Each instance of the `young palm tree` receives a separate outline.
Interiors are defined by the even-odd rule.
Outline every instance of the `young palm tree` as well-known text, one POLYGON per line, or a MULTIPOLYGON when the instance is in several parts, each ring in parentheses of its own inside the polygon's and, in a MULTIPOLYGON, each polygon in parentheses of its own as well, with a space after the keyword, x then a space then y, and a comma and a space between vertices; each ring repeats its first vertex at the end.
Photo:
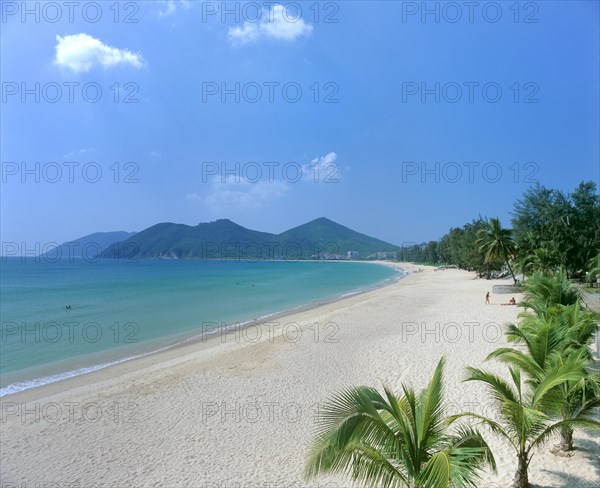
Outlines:
POLYGON ((571 305, 582 298, 582 292, 577 288, 571 285, 563 267, 553 276, 549 274, 540 272, 536 273, 530 278, 525 286, 525 299, 521 305, 536 310, 535 302, 545 306, 558 305, 571 305))
MULTIPOLYGON (((588 368, 593 362, 590 346, 594 339, 594 334, 598 332, 597 313, 583 309, 578 300, 575 304, 565 307, 553 314, 547 314, 540 317, 532 316, 522 322, 520 326, 510 325, 507 334, 510 341, 525 345, 525 351, 508 348, 500 348, 490 354, 487 359, 496 358, 526 373, 532 382, 539 383, 543 381, 548 370, 567 361, 571 361, 578 366, 581 376, 577 381, 567 381, 559 387, 562 400, 558 415, 562 420, 577 419, 592 419, 596 410, 600 405, 600 375, 589 375, 588 368)), ((554 450, 569 451, 573 450, 573 436, 574 430, 572 426, 566 426, 560 431, 561 440, 554 450)))
POLYGON ((554 421, 548 413, 560 411, 561 402, 560 387, 567 381, 577 381, 581 379, 581 374, 576 364, 570 361, 557 365, 546 372, 542 381, 534 382, 522 380, 520 370, 509 366, 512 384, 498 376, 475 368, 468 368, 470 374, 466 380, 484 382, 498 407, 499 421, 471 412, 457 415, 450 418, 450 423, 465 416, 477 419, 510 444, 516 453, 518 464, 513 483, 514 488, 529 488, 528 466, 534 450, 542 445, 554 434, 567 427, 578 427, 600 428, 600 423, 586 418, 582 418, 554 421))
POLYGON ((501 260, 505 262, 516 285, 517 281, 510 265, 510 259, 515 256, 516 246, 512 237, 512 230, 503 228, 498 218, 493 218, 486 222, 488 228, 481 229, 477 233, 477 243, 480 247, 480 251, 485 252, 485 259, 487 263, 497 260, 501 260))
POLYGON ((591 360, 592 356, 590 347, 594 340, 594 336, 598 330, 598 321, 600 314, 596 312, 583 307, 580 300, 576 299, 572 305, 548 305, 544 303, 522 302, 518 305, 534 307, 534 312, 522 312, 518 315, 522 320, 518 326, 510 324, 506 334, 510 342, 522 343, 526 345, 531 355, 535 357, 532 349, 538 342, 543 347, 563 355, 571 351, 586 350, 586 359, 591 360))
MULTIPOLYGON (((561 393, 564 400, 561 407, 560 416, 563 420, 574 419, 581 419, 594 420, 597 411, 600 406, 600 373, 590 374, 584 370, 584 373, 580 380, 575 382, 569 381, 561 386, 561 393)), ((555 451, 562 451, 569 452, 574 449, 573 441, 574 427, 566 425, 560 432, 560 439, 559 444, 555 447, 555 451)))
POLYGON ((343 474, 366 487, 403 487, 434 488, 475 486, 480 477, 480 471, 487 466, 496 469, 494 458, 488 446, 477 430, 461 425, 449 433, 444 415, 443 388, 442 380, 444 363, 443 358, 439 363, 428 386, 418 394, 409 386, 403 385, 403 395, 398 397, 385 387, 385 395, 370 387, 356 387, 341 392, 326 404, 319 413, 318 433, 311 447, 306 467, 306 478, 311 479, 321 474, 343 474))
MULTIPOLYGON (((562 351, 558 356, 558 361, 570 356, 575 357, 580 364, 583 375, 578 382, 567 382, 561 386, 561 392, 563 399, 560 415, 562 419, 587 418, 592 418, 600 407, 600 372, 592 374, 588 370, 594 363, 591 347, 595 337, 599 330, 598 323, 599 313, 583 308, 578 300, 575 304, 563 308, 558 317, 558 323, 560 328, 564 329, 565 336, 562 345, 562 351)), ((573 451, 573 435, 574 431, 572 427, 565 427, 561 432, 561 440, 556 449, 563 451, 573 451)))

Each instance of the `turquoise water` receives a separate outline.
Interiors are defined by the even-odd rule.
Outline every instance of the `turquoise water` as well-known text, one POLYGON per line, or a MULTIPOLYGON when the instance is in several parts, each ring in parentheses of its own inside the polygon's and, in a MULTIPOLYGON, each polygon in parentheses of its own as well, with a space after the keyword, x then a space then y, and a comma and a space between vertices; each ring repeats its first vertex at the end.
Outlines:
POLYGON ((388 267, 366 263, 338 262, 251 262, 183 260, 142 260, 135 262, 68 260, 55 262, 2 258, 0 286, 1 324, 0 353, 0 396, 97 369, 177 343, 186 338, 223 325, 246 321, 358 291, 398 277, 398 272, 388 267))

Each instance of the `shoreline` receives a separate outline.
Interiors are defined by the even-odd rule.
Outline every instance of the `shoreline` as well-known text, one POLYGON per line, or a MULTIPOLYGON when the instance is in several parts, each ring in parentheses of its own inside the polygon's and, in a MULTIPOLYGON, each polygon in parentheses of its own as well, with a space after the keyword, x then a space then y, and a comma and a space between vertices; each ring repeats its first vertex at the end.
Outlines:
MULTIPOLYGON (((21 486, 51 481, 84 485, 102 479, 107 486, 132 484, 141 487, 174 486, 223 487, 230 486, 326 486, 350 486, 348 478, 322 478, 306 484, 302 475, 306 454, 315 432, 315 413, 333 393, 349 386, 368 385, 381 390, 383 384, 399 394, 405 382, 419 390, 427 384, 440 357, 446 357, 444 384, 449 415, 467 410, 490 416, 494 414, 484 386, 464 380, 466 366, 480 367, 504 376, 507 369, 498 361, 484 361, 491 351, 508 345, 503 334, 505 324, 517 320, 518 307, 502 306, 507 296, 492 292, 491 305, 485 305, 485 293, 507 281, 478 279, 464 270, 450 270, 434 273, 433 268, 400 263, 409 274, 393 284, 300 312, 291 312, 284 320, 296 323, 303 334, 299 340, 286 338, 280 327, 256 340, 231 332, 222 340, 191 344, 58 383, 18 393, 4 400, 1 479, 21 486), (86 418, 85 407, 92 405, 100 418, 86 418), (333 340, 324 325, 335 324, 333 340), (56 421, 55 410, 62 407, 63 416, 56 421)), ((563 487, 592 488, 600 482, 599 438, 588 431, 577 431, 574 438, 576 449, 571 458, 556 457, 548 451, 554 440, 534 454, 530 466, 530 483, 538 488, 563 487)), ((512 448, 488 432, 484 432, 498 463, 498 473, 484 472, 481 488, 510 485, 517 465, 512 448)))
MULTIPOLYGON (((405 278, 408 274, 399 264, 394 262, 350 260, 341 261, 337 260, 329 261, 323 260, 319 262, 345 262, 375 264, 388 267, 397 271, 396 275, 356 291, 333 296, 329 298, 305 304, 251 319, 234 322, 221 322, 218 328, 208 333, 206 331, 171 335, 149 341, 152 345, 150 350, 142 350, 130 356, 114 358, 106 363, 95 364, 38 378, 12 383, 1 389, 3 390, 29 383, 52 379, 41 384, 31 386, 12 392, 0 395, 0 399, 5 401, 14 399, 20 394, 34 390, 39 391, 51 386, 65 383, 103 371, 146 358, 152 358, 171 351, 175 351, 187 347, 200 347, 203 343, 207 348, 217 345, 216 340, 233 329, 240 331, 257 326, 261 328, 275 320, 280 320, 293 314, 307 312, 322 306, 333 304, 340 301, 389 286, 405 278)), ((116 351, 109 350, 93 353, 97 355, 104 351, 108 353, 116 351)), ((66 390, 68 385, 64 389, 56 388, 58 392, 66 390)), ((55 388, 48 388, 54 393, 55 388)))

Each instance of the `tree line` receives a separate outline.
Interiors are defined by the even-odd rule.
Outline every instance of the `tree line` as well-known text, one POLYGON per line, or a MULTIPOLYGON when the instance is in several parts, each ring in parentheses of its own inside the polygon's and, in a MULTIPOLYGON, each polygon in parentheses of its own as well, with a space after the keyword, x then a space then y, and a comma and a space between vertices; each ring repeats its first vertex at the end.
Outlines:
POLYGON ((513 275, 519 273, 528 276, 537 271, 554 272, 564 268, 568 277, 588 281, 595 280, 600 271, 600 200, 595 182, 589 181, 580 183, 573 192, 566 194, 559 190, 547 188, 539 184, 528 189, 521 198, 514 203, 512 214, 512 228, 504 228, 496 217, 490 219, 480 216, 461 227, 452 228, 440 240, 411 246, 403 247, 397 254, 398 261, 407 261, 439 265, 449 265, 476 272, 481 276, 491 277, 495 273, 504 271, 513 275))

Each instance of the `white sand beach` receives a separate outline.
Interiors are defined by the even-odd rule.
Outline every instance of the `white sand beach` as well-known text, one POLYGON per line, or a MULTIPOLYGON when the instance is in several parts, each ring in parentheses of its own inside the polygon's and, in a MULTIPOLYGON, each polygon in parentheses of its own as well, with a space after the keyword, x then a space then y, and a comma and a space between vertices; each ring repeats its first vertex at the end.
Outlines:
MULTIPOLYGON (((493 416, 493 409, 480 384, 463 382, 466 364, 504 372, 504 367, 497 362, 482 363, 487 354, 505 343, 503 325, 517 319, 518 307, 502 306, 512 295, 491 294, 491 305, 485 305, 485 295, 496 284, 510 284, 505 280, 475 279, 474 273, 450 269, 443 271, 403 264, 409 275, 392 285, 276 319, 279 325, 262 325, 260 339, 256 327, 224 335, 208 342, 191 344, 76 378, 2 398, 1 477, 4 486, 31 487, 55 482, 58 487, 79 482, 80 486, 201 487, 325 486, 325 479, 308 484, 303 479, 303 468, 314 427, 314 416, 318 405, 342 387, 362 384, 380 387, 384 383, 399 391, 402 382, 412 383, 417 389, 425 386, 442 354, 447 360, 445 381, 447 398, 454 413, 465 409, 493 416)), ((574 457, 557 457, 549 452, 552 441, 532 458, 529 481, 536 487, 600 487, 600 445, 598 436, 576 432, 574 457)), ((483 488, 510 486, 517 461, 509 446, 487 434, 498 463, 498 474, 487 474, 483 488)), ((336 479, 328 486, 351 487, 348 479, 336 479)))

